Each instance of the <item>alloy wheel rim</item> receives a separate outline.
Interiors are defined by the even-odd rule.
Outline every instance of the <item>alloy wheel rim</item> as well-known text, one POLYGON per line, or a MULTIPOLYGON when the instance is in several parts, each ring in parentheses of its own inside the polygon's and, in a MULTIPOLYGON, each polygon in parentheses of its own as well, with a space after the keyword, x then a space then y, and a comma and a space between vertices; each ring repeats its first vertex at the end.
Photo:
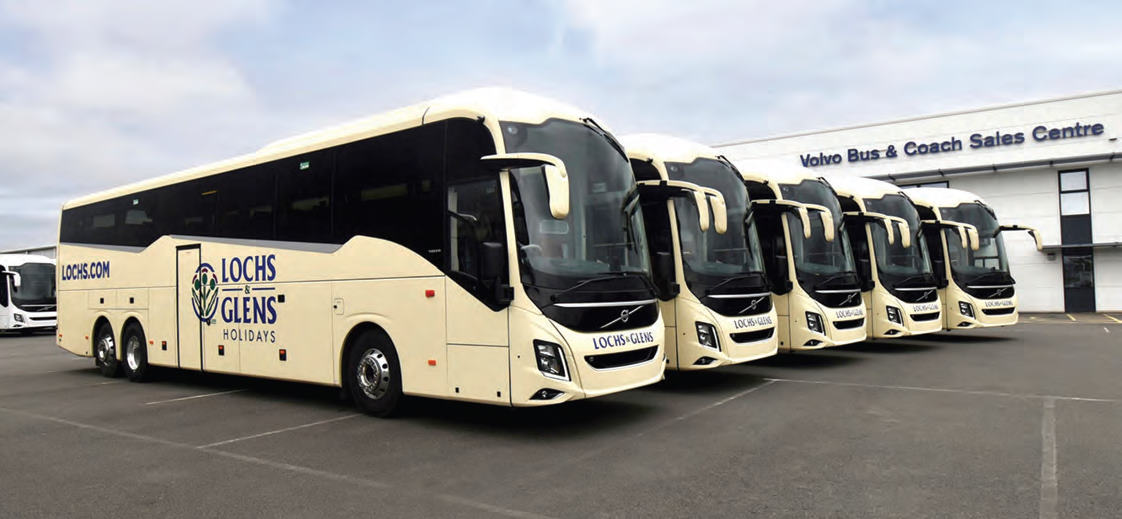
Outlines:
POLYGON ((139 367, 139 357, 138 353, 140 345, 139 339, 135 337, 130 337, 126 347, 126 360, 131 371, 136 371, 139 367))
POLYGON ((99 361, 106 363, 112 360, 115 354, 115 349, 112 337, 106 334, 99 339, 96 350, 96 354, 99 361))
POLYGON ((370 348, 363 353, 356 367, 355 378, 358 386, 366 397, 373 400, 377 400, 383 397, 389 389, 392 375, 388 360, 383 352, 376 348, 370 348))

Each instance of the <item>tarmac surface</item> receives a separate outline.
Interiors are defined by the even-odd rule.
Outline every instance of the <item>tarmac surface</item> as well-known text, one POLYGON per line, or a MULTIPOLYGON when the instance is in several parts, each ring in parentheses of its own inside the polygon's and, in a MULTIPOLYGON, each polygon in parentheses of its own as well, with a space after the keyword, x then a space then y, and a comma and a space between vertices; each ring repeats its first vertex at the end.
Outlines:
POLYGON ((238 377, 168 371, 144 385, 100 377, 90 359, 76 357, 54 347, 51 335, 0 337, 0 517, 401 516, 450 517, 683 517, 728 516, 797 517, 1118 517, 1122 506, 1122 325, 1101 316, 1025 316, 1020 326, 854 345, 690 374, 671 373, 662 384, 596 399, 540 409, 514 409, 413 398, 402 417, 386 420, 360 415, 331 388, 238 377))

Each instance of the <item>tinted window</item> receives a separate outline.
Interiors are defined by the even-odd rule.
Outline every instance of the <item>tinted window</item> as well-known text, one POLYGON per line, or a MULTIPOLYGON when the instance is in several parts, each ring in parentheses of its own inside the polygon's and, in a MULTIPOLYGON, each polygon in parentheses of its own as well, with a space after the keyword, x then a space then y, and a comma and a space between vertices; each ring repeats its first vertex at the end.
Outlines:
POLYGON ((481 260, 480 255, 483 243, 490 242, 500 243, 505 247, 505 222, 503 216, 500 186, 497 178, 486 178, 450 185, 448 189, 448 205, 447 209, 450 221, 449 260, 447 271, 454 280, 466 289, 482 295, 487 288, 481 282, 481 260))
POLYGON ((123 198, 123 215, 119 232, 119 243, 123 245, 146 247, 159 236, 152 212, 156 203, 156 197, 153 192, 143 192, 123 198))
POLYGON ((116 239, 117 211, 115 211, 115 200, 93 203, 88 209, 84 218, 86 225, 84 236, 95 243, 116 243, 116 239))
POLYGON ((332 226, 331 193, 333 166, 330 152, 322 151, 284 159, 270 163, 266 168, 273 171, 276 176, 276 239, 281 241, 330 242, 332 226))
POLYGON ((400 243, 437 265, 442 263, 441 239, 443 227, 442 194, 439 187, 442 167, 443 125, 433 124, 344 145, 338 149, 335 188, 336 207, 335 232, 336 241, 342 243, 357 235, 379 238, 400 243))
POLYGON ((275 217, 274 202, 276 191, 274 169, 266 165, 259 165, 221 175, 219 181, 218 205, 217 214, 219 233, 226 237, 235 238, 269 240, 274 239, 274 221, 275 217))
POLYGON ((159 191, 160 218, 167 221, 167 231, 171 234, 190 236, 214 236, 215 228, 214 222, 219 191, 217 180, 213 177, 188 181, 159 191))

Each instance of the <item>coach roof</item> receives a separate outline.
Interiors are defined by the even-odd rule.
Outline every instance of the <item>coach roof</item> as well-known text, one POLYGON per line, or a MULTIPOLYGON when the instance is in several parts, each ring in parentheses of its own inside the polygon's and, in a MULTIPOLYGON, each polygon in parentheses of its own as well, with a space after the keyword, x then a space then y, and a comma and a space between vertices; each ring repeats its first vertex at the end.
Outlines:
POLYGON ((63 205, 65 209, 210 175, 235 170, 240 168, 422 125, 426 123, 456 117, 483 118, 485 124, 494 125, 499 120, 536 124, 551 118, 578 120, 591 115, 569 105, 547 98, 511 89, 493 87, 465 91, 437 98, 432 100, 315 131, 272 142, 255 152, 114 188, 68 201, 63 205))
POLYGON ((985 203, 980 197, 970 192, 956 189, 946 188, 914 188, 907 191, 908 196, 918 204, 931 207, 955 207, 961 204, 977 202, 985 203))
POLYGON ((761 182, 766 181, 773 184, 798 184, 805 180, 816 180, 821 177, 809 169, 798 166, 794 166, 784 162, 763 159, 739 160, 733 162, 745 180, 761 182))
POLYGON ((839 195, 853 196, 864 199, 877 199, 892 194, 899 194, 903 191, 900 187, 885 181, 849 175, 829 175, 824 177, 839 195))
POLYGON ((663 162, 678 162, 689 163, 699 158, 717 159, 719 152, 705 145, 684 139, 660 134, 646 133, 624 136, 620 138, 629 158, 644 160, 657 159, 663 162))

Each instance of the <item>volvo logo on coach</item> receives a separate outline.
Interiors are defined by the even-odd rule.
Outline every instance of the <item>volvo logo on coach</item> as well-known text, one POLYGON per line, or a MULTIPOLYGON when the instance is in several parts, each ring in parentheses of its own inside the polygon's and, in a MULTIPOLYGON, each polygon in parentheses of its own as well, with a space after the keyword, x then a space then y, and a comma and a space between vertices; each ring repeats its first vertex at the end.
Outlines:
POLYGON ((607 323, 600 328, 603 329, 611 326, 619 322, 626 323, 630 319, 630 315, 642 308, 645 305, 640 305, 636 307, 631 309, 625 309, 621 310, 619 317, 607 323))

